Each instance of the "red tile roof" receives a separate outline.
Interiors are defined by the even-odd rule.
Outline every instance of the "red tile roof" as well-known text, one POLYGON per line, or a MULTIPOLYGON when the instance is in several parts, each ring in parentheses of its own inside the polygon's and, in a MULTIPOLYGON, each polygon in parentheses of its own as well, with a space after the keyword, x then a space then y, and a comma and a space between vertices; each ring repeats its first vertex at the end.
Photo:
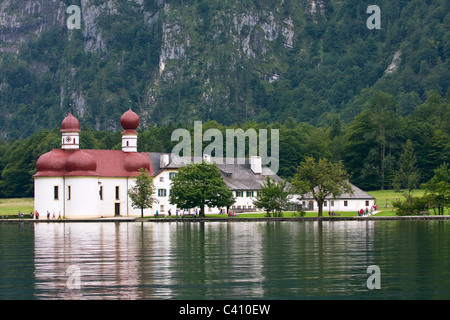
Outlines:
POLYGON ((53 176, 90 176, 113 177, 129 177, 138 175, 140 167, 148 169, 151 175, 153 171, 147 153, 128 152, 124 152, 120 150, 71 150, 53 149, 53 150, 41 156, 36 163, 37 172, 34 177, 53 176))

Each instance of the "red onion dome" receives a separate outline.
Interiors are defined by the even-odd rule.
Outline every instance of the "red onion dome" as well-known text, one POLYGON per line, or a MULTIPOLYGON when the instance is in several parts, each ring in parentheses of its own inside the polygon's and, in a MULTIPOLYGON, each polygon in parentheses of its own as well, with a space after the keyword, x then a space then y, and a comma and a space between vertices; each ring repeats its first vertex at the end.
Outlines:
POLYGON ((68 157, 66 163, 65 167, 66 171, 74 172, 75 171, 87 172, 88 171, 93 172, 91 171, 96 171, 97 167, 97 165, 95 159, 90 155, 82 150, 76 150, 68 157))
POLYGON ((134 112, 130 109, 123 114, 120 120, 120 122, 124 130, 129 130, 133 131, 136 130, 139 125, 140 121, 139 116, 134 112))
POLYGON ((61 132, 80 132, 80 124, 78 120, 70 113, 69 114, 66 118, 64 118, 61 124, 61 132))
POLYGON ((39 157, 36 164, 37 173, 50 172, 63 172, 65 168, 66 159, 66 155, 63 150, 59 149, 54 149, 51 151, 46 153, 39 157))
POLYGON ((140 153, 134 152, 130 153, 125 153, 124 156, 124 161, 123 165, 125 169, 129 172, 138 172, 138 170, 142 168, 150 171, 150 162, 148 156, 146 156, 140 153))

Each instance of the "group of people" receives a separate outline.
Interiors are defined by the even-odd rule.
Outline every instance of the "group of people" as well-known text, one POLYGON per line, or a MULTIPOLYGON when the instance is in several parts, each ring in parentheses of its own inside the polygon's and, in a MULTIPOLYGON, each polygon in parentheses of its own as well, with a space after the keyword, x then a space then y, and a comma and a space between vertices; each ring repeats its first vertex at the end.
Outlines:
MULTIPOLYGON (((31 211, 29 215, 29 218, 38 220, 40 215, 38 211, 36 210, 35 212, 31 211)), ((50 213, 48 210, 47 212, 47 219, 50 220, 51 216, 52 216, 52 220, 53 219, 56 219, 54 211, 52 215, 50 213)), ((18 218, 19 220, 23 220, 25 216, 25 214, 21 211, 19 211, 18 214, 18 218)), ((58 219, 59 220, 61 220, 61 216, 59 212, 58 219)), ((2 219, 5 219, 5 216, 2 216, 2 219)), ((6 216, 6 219, 8 219, 8 216, 6 216)))
MULTIPOLYGON (((180 212, 177 208, 175 214, 177 219, 179 215, 182 217, 189 214, 189 211, 187 210, 183 210, 180 212)), ((195 209, 194 210, 194 216, 196 217, 198 216, 198 212, 197 208, 195 209)), ((168 211, 168 216, 171 217, 172 213, 170 208, 168 211)), ((155 217, 158 217, 159 215, 159 213, 157 209, 155 212, 155 217)))
POLYGON ((357 213, 358 213, 358 216, 370 215, 374 213, 373 212, 377 210, 377 206, 376 205, 372 205, 370 209, 370 210, 366 207, 365 211, 362 207, 357 213))

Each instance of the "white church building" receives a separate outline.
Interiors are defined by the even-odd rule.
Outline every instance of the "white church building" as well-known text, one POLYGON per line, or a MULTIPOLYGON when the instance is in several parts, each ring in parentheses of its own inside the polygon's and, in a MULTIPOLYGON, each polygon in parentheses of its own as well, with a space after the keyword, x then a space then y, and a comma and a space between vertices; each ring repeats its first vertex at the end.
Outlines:
MULTIPOLYGON (((144 209, 144 216, 154 215, 157 210, 159 214, 176 214, 177 210, 176 206, 169 203, 171 179, 177 174, 179 167, 188 163, 175 164, 169 153, 149 153, 137 152, 137 143, 138 135, 136 131, 140 121, 138 115, 130 109, 123 114, 120 120, 123 129, 122 136, 122 150, 102 150, 80 149, 80 123, 71 113, 61 123, 62 144, 60 149, 54 149, 42 155, 36 163, 37 172, 34 176, 35 210, 41 215, 48 213, 67 218, 87 218, 120 216, 125 217, 137 217, 141 214, 140 209, 134 209, 127 191, 133 186, 141 168, 147 169, 152 177, 155 190, 155 202, 152 209, 144 209)), ((237 202, 229 209, 236 212, 251 211, 258 211, 253 202, 267 176, 277 180, 282 179, 261 163, 261 157, 252 157, 236 164, 218 164, 227 185, 233 192, 237 202)), ((206 208, 206 213, 219 213, 220 208, 206 208)), ((203 160, 212 161, 206 154, 203 160)))
POLYGON ((129 110, 122 115, 120 121, 124 130, 122 134, 122 150, 80 150, 79 145, 80 123, 71 113, 61 123, 62 143, 62 148, 53 150, 41 156, 36 163, 37 172, 34 176, 35 184, 35 210, 42 214, 49 213, 68 218, 124 216, 137 216, 141 211, 132 208, 128 193, 129 188, 133 185, 140 168, 151 170, 150 162, 146 153, 137 153, 137 134, 136 129, 139 124, 139 118, 133 111, 129 110))

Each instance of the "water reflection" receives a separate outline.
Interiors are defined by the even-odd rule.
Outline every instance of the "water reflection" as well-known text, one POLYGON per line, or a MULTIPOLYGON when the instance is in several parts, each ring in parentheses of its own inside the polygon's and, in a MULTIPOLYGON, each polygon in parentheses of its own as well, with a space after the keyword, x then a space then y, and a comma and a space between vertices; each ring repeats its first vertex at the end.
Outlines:
POLYGON ((161 223, 72 223, 0 224, 0 299, 259 299, 446 299, 450 298, 450 221, 348 221, 306 222, 161 223), (381 290, 369 290, 366 285, 367 267, 375 264, 381 269, 381 290), (74 287, 77 274, 68 273, 70 266, 79 271, 80 288, 74 287))
POLYGON ((285 298, 308 295, 334 295, 352 290, 364 290, 365 268, 375 262, 372 255, 375 223, 366 222, 258 223, 217 223, 64 223, 36 224, 35 229, 35 289, 37 298, 76 299, 100 298, 109 299, 143 299, 162 298, 166 299, 245 298, 285 298), (80 289, 71 289, 69 281, 74 277, 66 272, 71 265, 80 268, 80 289))
POLYGON ((134 226, 130 224, 110 223, 101 224, 81 223, 53 223, 49 224, 35 224, 35 285, 37 298, 75 299, 92 296, 99 298, 135 299, 139 297, 137 290, 139 277, 137 272, 139 263, 136 258, 139 248, 136 244, 139 234, 128 230, 134 226), (72 290, 67 285, 70 275, 65 273, 70 266, 76 266, 80 269, 81 290, 72 290))

